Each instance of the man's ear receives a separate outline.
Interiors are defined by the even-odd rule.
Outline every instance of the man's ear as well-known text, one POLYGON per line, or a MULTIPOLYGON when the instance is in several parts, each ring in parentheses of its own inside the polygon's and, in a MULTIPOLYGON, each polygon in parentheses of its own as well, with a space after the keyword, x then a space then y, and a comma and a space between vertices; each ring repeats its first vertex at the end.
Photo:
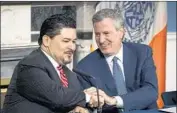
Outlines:
POLYGON ((51 40, 49 36, 45 35, 42 37, 42 42, 45 47, 48 47, 50 44, 51 40))
POLYGON ((118 30, 119 36, 121 36, 122 40, 123 38, 125 33, 125 29, 123 27, 118 30))

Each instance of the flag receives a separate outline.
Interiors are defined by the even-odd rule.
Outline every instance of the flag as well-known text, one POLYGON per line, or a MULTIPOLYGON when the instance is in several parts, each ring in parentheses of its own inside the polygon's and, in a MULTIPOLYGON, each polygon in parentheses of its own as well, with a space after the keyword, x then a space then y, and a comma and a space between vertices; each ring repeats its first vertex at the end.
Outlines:
POLYGON ((166 2, 158 2, 157 7, 154 23, 153 28, 154 28, 152 34, 152 38, 149 44, 152 47, 153 51, 153 57, 156 67, 156 71, 158 80, 159 92, 158 100, 157 101, 159 108, 162 108, 163 106, 163 102, 161 97, 161 93, 165 91, 166 70, 166 48, 167 30, 167 7, 166 2))
MULTIPOLYGON (((120 11, 123 17, 126 32, 124 37, 124 41, 129 42, 139 43, 146 44, 152 47, 153 53, 153 59, 155 63, 158 82, 158 86, 159 92, 157 103, 159 108, 163 108, 163 102, 161 97, 161 93, 165 91, 165 79, 166 70, 165 66, 166 62, 166 45, 167 25, 167 9, 166 2, 151 2, 145 1, 147 2, 139 1, 126 1, 128 2, 122 1, 118 1, 120 2, 99 2, 96 7, 96 12, 102 9, 107 8, 115 9, 120 11)), ((91 51, 95 50, 97 47, 94 37, 94 33, 93 35, 93 42, 91 46, 91 51)))

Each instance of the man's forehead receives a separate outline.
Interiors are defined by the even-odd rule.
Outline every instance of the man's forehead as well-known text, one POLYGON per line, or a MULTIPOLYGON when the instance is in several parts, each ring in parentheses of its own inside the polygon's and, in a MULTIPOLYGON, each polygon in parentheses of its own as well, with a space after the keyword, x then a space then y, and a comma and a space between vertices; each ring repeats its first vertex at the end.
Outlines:
POLYGON ((77 38, 76 35, 76 29, 74 28, 63 28, 60 33, 60 36, 61 34, 62 38, 69 39, 76 39, 77 38))

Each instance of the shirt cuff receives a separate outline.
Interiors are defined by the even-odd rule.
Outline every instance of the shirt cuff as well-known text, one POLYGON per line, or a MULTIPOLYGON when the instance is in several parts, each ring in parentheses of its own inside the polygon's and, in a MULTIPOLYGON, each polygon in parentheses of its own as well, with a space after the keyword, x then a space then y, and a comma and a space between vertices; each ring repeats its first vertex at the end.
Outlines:
POLYGON ((119 108, 123 108, 124 105, 123 100, 120 96, 115 96, 117 102, 116 107, 119 108))
POLYGON ((85 93, 86 99, 86 103, 89 103, 91 96, 85 93))

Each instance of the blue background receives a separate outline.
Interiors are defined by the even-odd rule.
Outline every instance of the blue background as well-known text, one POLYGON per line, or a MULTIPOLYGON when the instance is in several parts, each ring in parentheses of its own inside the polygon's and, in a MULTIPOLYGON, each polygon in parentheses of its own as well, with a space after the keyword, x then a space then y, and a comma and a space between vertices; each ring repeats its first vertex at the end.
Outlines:
POLYGON ((168 14, 167 23, 167 28, 168 32, 176 32, 176 2, 167 2, 167 16, 168 14))

